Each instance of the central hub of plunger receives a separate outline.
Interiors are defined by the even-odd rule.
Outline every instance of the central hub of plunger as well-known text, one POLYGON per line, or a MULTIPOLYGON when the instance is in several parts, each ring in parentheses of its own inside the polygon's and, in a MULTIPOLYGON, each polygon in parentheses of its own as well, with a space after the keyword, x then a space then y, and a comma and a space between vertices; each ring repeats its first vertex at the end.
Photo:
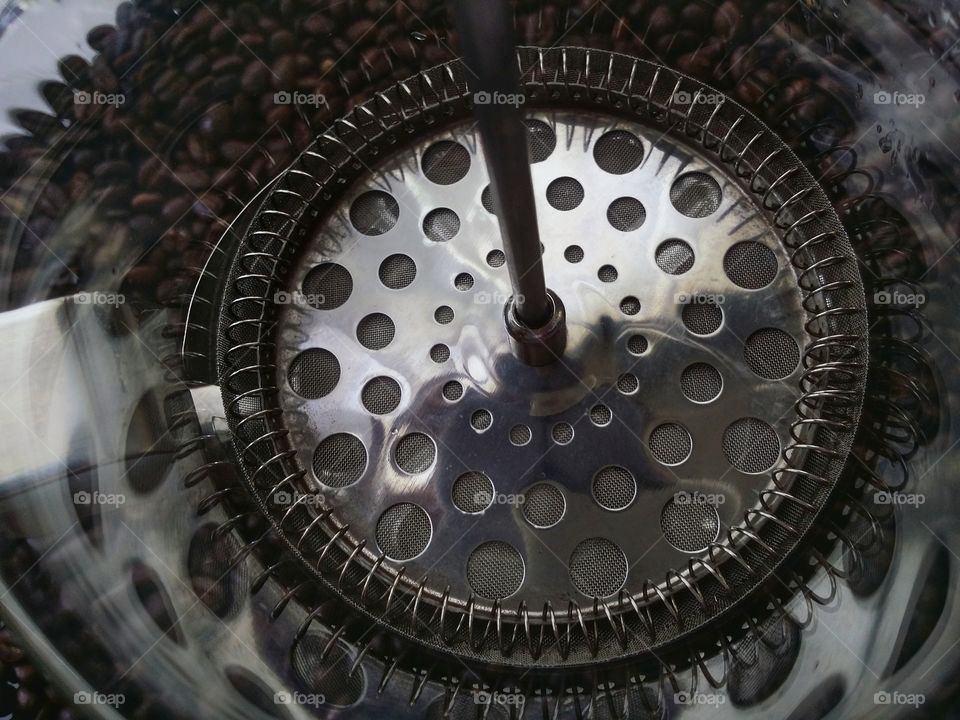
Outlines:
POLYGON ((567 337, 565 309, 561 299, 549 288, 546 293, 550 311, 547 321, 539 327, 530 327, 518 317, 513 296, 508 300, 504 308, 504 318, 512 349, 519 359, 526 364, 539 367, 555 362, 561 357, 566 347, 567 337))

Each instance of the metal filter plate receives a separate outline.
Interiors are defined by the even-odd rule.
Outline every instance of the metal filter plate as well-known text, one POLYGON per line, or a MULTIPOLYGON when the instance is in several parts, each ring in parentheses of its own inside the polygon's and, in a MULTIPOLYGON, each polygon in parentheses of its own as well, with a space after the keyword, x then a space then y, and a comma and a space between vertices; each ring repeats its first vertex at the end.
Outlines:
POLYGON ((298 459, 337 518, 373 555, 461 601, 566 605, 662 582, 743 518, 781 461, 799 394, 801 348, 807 343, 801 293, 787 253, 752 197, 702 153, 637 123, 591 112, 541 111, 529 115, 532 170, 547 282, 567 306, 569 341, 563 360, 548 368, 526 368, 509 351, 502 309, 511 292, 480 144, 471 123, 457 123, 392 156, 353 186, 305 245, 278 300, 277 367, 280 402, 298 459))

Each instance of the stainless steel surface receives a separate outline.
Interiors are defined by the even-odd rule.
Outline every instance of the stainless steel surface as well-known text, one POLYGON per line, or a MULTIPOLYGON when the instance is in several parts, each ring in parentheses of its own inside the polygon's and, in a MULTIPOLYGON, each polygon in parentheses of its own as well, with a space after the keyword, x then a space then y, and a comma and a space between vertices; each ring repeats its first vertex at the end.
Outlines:
POLYGON ((560 211, 538 202, 538 220, 544 231, 544 265, 567 309, 569 340, 566 355, 555 367, 528 368, 513 355, 503 331, 502 302, 512 292, 505 268, 490 268, 488 254, 501 248, 494 219, 480 199, 487 182, 481 145, 471 122, 443 132, 390 159, 348 193, 290 274, 289 294, 302 293, 305 276, 320 263, 335 262, 350 271, 354 291, 341 307, 321 311, 301 303, 282 307, 277 362, 281 402, 303 467, 312 467, 314 450, 325 437, 348 432, 363 441, 369 459, 360 480, 342 489, 316 485, 351 533, 377 553, 375 526, 382 513, 398 502, 416 503, 432 516, 433 538, 423 554, 402 564, 413 577, 429 576, 432 588, 447 588, 464 601, 472 594, 464 574, 471 553, 485 542, 505 541, 522 554, 526 569, 525 583, 507 603, 564 605, 569 598, 586 600, 572 584, 568 567, 576 545, 599 534, 625 550, 630 566, 626 589, 637 593, 646 581, 660 583, 669 568, 683 569, 690 556, 664 542, 660 514, 677 493, 716 499, 724 528, 737 524, 770 481, 768 473, 746 474, 729 465, 721 448, 724 430, 739 418, 759 418, 776 428, 782 447, 789 436, 800 368, 781 380, 760 379, 743 362, 745 340, 760 327, 780 327, 804 345, 802 299, 785 250, 751 200, 725 174, 689 148, 632 123, 601 115, 550 111, 532 116, 551 126, 559 142, 549 158, 531 166, 538 199, 558 177, 572 176, 585 188, 585 200, 573 211, 560 211), (340 360, 337 388, 317 401, 297 396, 286 377, 296 355, 311 348, 327 349, 340 360), (730 248, 746 239, 762 242, 776 254, 777 277, 762 289, 746 290, 729 281, 722 262, 730 248), (721 207, 705 218, 690 218, 675 210, 669 192, 677 178, 692 172, 708 172, 722 187, 721 207), (645 157, 628 181, 599 168, 593 152, 600 137, 621 129, 642 139, 645 157), (436 141, 455 140, 470 150, 470 170, 454 185, 437 186, 421 174, 419 159, 436 141), (354 200, 373 189, 391 194, 400 206, 396 224, 381 236, 367 237, 352 225, 349 211, 354 200), (566 518, 550 529, 534 529, 524 518, 520 496, 545 479, 563 488, 567 507, 566 518), (595 473, 610 465, 624 466, 638 484, 637 498, 619 513, 603 509, 592 497, 595 473), (450 499, 454 481, 468 471, 484 472, 493 482, 497 501, 481 515, 463 515, 450 499), (688 458, 673 467, 658 461, 648 448, 650 435, 663 423, 678 423, 688 430, 694 446, 688 458), (710 403, 693 403, 682 395, 680 377, 688 366, 702 361, 720 370, 723 393, 710 403), (426 433, 437 448, 429 470, 410 476, 395 463, 397 441, 414 432, 426 433), (381 375, 398 381, 403 394, 397 409, 385 415, 372 415, 362 404, 362 387, 381 375), (386 313, 397 327, 394 340, 382 350, 368 352, 357 342, 357 324, 372 313, 386 313), (723 311, 723 327, 706 337, 692 335, 681 320, 685 307, 713 298, 723 311), (374 269, 395 252, 405 254, 417 263, 416 280, 402 291, 385 288, 374 269), (664 272, 656 262, 658 246, 675 237, 686 240, 696 255, 691 270, 677 276, 664 272), (635 231, 621 232, 607 222, 607 207, 626 193, 647 208, 646 221, 635 231), (436 243, 423 237, 422 220, 437 207, 451 208, 460 218, 460 232, 448 242, 436 243), (551 429, 563 421, 573 426, 573 441, 563 447, 552 440, 551 429), (478 433, 471 424, 473 413, 484 409, 492 413, 492 426, 478 433), (456 403, 445 400, 441 390, 451 381, 462 383, 464 394, 456 403), (628 352, 628 339, 638 333, 650 344, 639 357, 628 352), (511 428, 529 426, 531 439, 520 447, 511 442, 511 428), (637 376, 637 389, 627 394, 618 390, 618 379, 626 373, 637 376), (450 348, 448 361, 431 362, 430 349, 440 342, 450 348), (602 404, 612 410, 612 419, 592 421, 590 409, 602 404), (453 321, 440 325, 433 316, 440 305, 453 309, 453 321), (620 308, 626 297, 638 297, 642 309, 634 316, 620 308), (618 269, 615 282, 601 282, 597 272, 608 264, 618 269), (583 246, 583 261, 568 262, 564 250, 573 245, 583 246), (474 278, 470 290, 457 290, 455 280, 463 272, 474 278))

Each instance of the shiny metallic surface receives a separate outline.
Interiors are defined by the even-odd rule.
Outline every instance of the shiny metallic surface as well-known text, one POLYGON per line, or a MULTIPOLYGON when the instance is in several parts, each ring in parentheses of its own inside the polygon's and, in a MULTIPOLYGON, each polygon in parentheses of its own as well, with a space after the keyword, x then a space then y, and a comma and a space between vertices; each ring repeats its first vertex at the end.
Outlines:
POLYGON ((296 304, 284 306, 279 320, 277 364, 282 407, 303 466, 310 467, 317 444, 333 433, 351 433, 362 440, 370 459, 358 482, 336 489, 312 479, 341 521, 376 553, 375 526, 381 514, 400 501, 426 508, 433 522, 433 539, 423 554, 403 564, 407 572, 466 601, 473 591, 466 579, 467 560, 475 548, 492 541, 506 542, 523 555, 526 579, 509 602, 564 604, 571 597, 585 602, 570 580, 569 563, 576 546, 598 532, 625 551, 630 568, 626 588, 638 593, 645 582, 684 566, 689 556, 664 541, 660 520, 663 507, 677 495, 718 498, 717 510, 724 526, 735 525, 770 483, 768 474, 744 474, 727 462, 721 449, 724 429, 741 418, 758 418, 775 428, 782 446, 787 442, 801 367, 777 382, 760 378, 742 361, 746 338, 762 327, 786 330, 801 347, 806 341, 802 300, 787 253, 751 199, 726 174, 688 146, 657 135, 641 125, 598 114, 557 111, 532 115, 550 126, 559 140, 552 155, 531 167, 538 199, 558 176, 576 177, 587 191, 585 201, 572 211, 560 211, 538 202, 545 268, 566 308, 569 335, 564 358, 548 368, 529 368, 513 355, 503 323, 503 304, 512 292, 505 268, 490 268, 485 258, 500 246, 495 219, 480 203, 487 179, 478 138, 468 123, 443 131, 388 160, 348 192, 291 271, 288 292, 297 293, 312 267, 332 261, 350 270, 355 290, 345 305, 327 312, 296 304), (318 401, 299 398, 285 378, 293 358, 311 347, 332 351, 343 369, 335 391, 318 401), (776 255, 778 269, 773 282, 755 291, 738 287, 725 274, 722 261, 730 248, 746 240, 761 242, 776 255), (686 217, 671 204, 670 190, 677 178, 695 171, 710 174, 722 188, 721 206, 705 218, 686 217), (626 180, 600 169, 592 152, 598 139, 612 131, 627 131, 641 139, 645 160, 626 180), (470 170, 454 185, 437 186, 421 175, 418 159, 436 141, 457 141, 471 152, 470 170), (350 203, 373 188, 392 195, 401 209, 396 225, 383 235, 366 237, 349 222, 350 203), (606 465, 624 466, 638 479, 636 499, 617 513, 602 508, 593 498, 590 485, 596 473, 606 465), (544 480, 563 488, 567 509, 563 520, 548 529, 536 529, 525 520, 521 499, 526 490, 544 480), (452 483, 469 471, 483 472, 494 482, 495 502, 479 516, 462 515, 451 502, 452 483), (664 423, 679 423, 692 437, 693 451, 680 464, 664 465, 648 449, 651 434, 664 423), (681 392, 681 373, 694 363, 708 363, 722 374, 723 391, 714 401, 697 405, 681 392), (414 476, 397 466, 394 455, 398 442, 410 433, 426 433, 437 445, 436 461, 414 476), (376 377, 392 377, 403 389, 399 406, 387 415, 373 415, 363 406, 360 389, 376 377), (381 350, 366 353, 356 340, 356 325, 372 313, 387 313, 396 325, 396 338, 381 350), (396 252, 412 257, 417 266, 416 281, 402 290, 388 290, 371 269, 396 252), (688 332, 681 318, 685 307, 713 301, 723 312, 722 328, 705 337, 688 332), (423 218, 438 206, 452 209, 460 219, 460 232, 448 242, 433 243, 420 232, 423 218), (634 231, 622 232, 607 223, 607 206, 628 194, 646 207, 646 221, 634 231), (662 271, 654 257, 662 242, 681 237, 694 251, 693 267, 679 275, 662 271), (568 422, 576 433, 565 447, 552 440, 551 429, 558 422, 568 422), (648 339, 649 347, 639 358, 628 353, 627 340, 637 333, 648 339), (510 442, 510 429, 519 423, 531 428, 532 439, 520 446, 510 442), (451 380, 463 384, 465 394, 454 403, 443 399, 442 388, 451 380), (638 377, 638 391, 628 395, 618 391, 618 378, 626 372, 638 377), (479 433, 469 418, 481 408, 492 414, 492 425, 479 433), (438 342, 450 347, 449 360, 431 363, 429 350, 438 342), (437 324, 433 311, 443 304, 453 309, 454 320, 446 325, 437 324), (575 243, 585 248, 583 261, 567 262, 563 251, 575 243), (638 297, 641 312, 629 316, 620 309, 624 297, 638 297), (611 264, 618 272, 615 282, 602 282, 597 270, 611 264), (458 290, 454 280, 464 272, 474 278, 470 290, 458 290), (613 420, 591 419, 591 408, 608 407, 613 420))

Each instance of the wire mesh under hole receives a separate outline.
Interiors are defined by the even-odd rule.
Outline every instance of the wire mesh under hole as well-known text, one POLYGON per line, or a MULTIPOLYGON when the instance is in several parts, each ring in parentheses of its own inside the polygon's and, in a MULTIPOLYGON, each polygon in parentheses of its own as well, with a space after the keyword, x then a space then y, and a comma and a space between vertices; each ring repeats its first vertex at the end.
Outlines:
POLYGON ((744 241, 736 244, 729 249, 724 256, 723 265, 725 273, 732 282, 740 287, 753 290, 765 287, 773 281, 778 271, 778 264, 776 256, 770 248, 756 241, 744 241))
POLYGON ((644 156, 644 146, 640 139, 631 132, 624 130, 614 130, 606 133, 597 140, 593 150, 594 160, 601 169, 612 174, 621 175, 630 172, 640 166, 644 156))
POLYGON ((621 312, 629 316, 633 316, 639 313, 641 306, 639 299, 634 296, 628 296, 621 299, 620 306, 621 312))
POLYGON ((670 198, 673 205, 683 215, 694 218, 704 218, 714 213, 719 207, 722 197, 722 191, 716 180, 708 174, 701 172, 691 172, 680 176, 674 182, 670 190, 670 198))
POLYGON ((355 483, 365 472, 368 460, 367 451, 362 441, 356 436, 345 433, 337 433, 323 439, 316 448, 313 457, 313 468, 317 480, 328 487, 341 488, 355 483))
POLYGON ((717 331, 721 327, 723 320, 723 313, 720 307, 712 302, 689 302, 682 307, 681 318, 683 323, 689 332, 702 336, 709 335, 717 331))
POLYGON ((489 410, 483 409, 479 409, 472 414, 470 420, 471 427, 478 432, 483 432, 489 429, 493 422, 493 417, 489 410))
POLYGON ((564 252, 564 256, 567 261, 574 264, 581 262, 585 256, 584 250, 579 245, 571 245, 566 248, 564 252))
POLYGON ((574 428, 570 423, 564 422, 558 422, 551 428, 551 435, 554 441, 555 442, 560 445, 566 445, 573 441, 574 435, 574 428))
POLYGON ((416 432, 405 435, 398 441, 394 453, 395 460, 399 468, 408 474, 414 475, 423 473, 430 469, 436 458, 437 449, 433 440, 427 434, 416 432))
POLYGON ((606 283, 610 283, 615 282, 619 276, 618 270, 613 266, 608 264, 600 267, 598 271, 598 279, 606 283))
POLYGON ((414 503, 398 503, 385 510, 378 520, 376 528, 376 538, 379 548, 389 559, 397 561, 406 561, 417 557, 426 550, 432 538, 433 530, 430 518, 424 509, 414 503))
POLYGON ((454 285, 457 290, 463 292, 467 291, 473 288, 474 284, 474 279, 472 275, 463 271, 454 278, 454 285))
POLYGON ((445 242, 451 240, 459 233, 461 225, 460 220, 456 213, 448 208, 437 208, 427 214, 423 222, 423 230, 428 239, 434 242, 445 242))
POLYGON ((672 466, 682 464, 690 455, 692 451, 692 439, 688 430, 678 423, 665 423, 656 427, 651 433, 648 444, 650 451, 661 464, 672 466))
POLYGON ((531 441, 532 435, 531 429, 527 425, 521 424, 516 424, 510 430, 509 435, 509 439, 512 445, 517 446, 522 446, 526 445, 531 441))
POLYGON ((605 598, 614 594, 622 588, 626 581, 628 572, 627 559, 622 549, 613 541, 600 537, 593 537, 585 540, 578 544, 572 553, 569 562, 569 572, 572 583, 577 590, 588 597, 605 598))
POLYGON ((589 412, 590 421, 597 427, 604 427, 610 424, 613 416, 611 410, 607 405, 598 403, 591 408, 589 412))
POLYGON ((562 491, 551 483, 541 482, 531 487, 523 494, 524 498, 522 508, 523 514, 528 523, 534 527, 540 529, 550 528, 560 522, 566 510, 566 502, 562 491))
POLYGON ((382 284, 387 288, 397 290, 408 287, 416 279, 417 269, 414 259, 404 254, 394 254, 389 256, 381 263, 378 274, 382 284))
POLYGON ((469 170, 471 162, 469 151, 458 142, 444 140, 435 143, 425 150, 422 158, 421 165, 424 175, 433 182, 440 185, 448 185, 456 183, 464 177, 469 170))
POLYGON ((758 474, 770 469, 779 461, 781 445, 776 431, 767 423, 757 418, 742 418, 730 424, 724 432, 722 442, 723 452, 729 463, 742 472, 749 474, 758 474))
POLYGON ((364 385, 361 395, 361 399, 364 406, 372 414, 381 415, 387 414, 395 410, 399 405, 402 395, 399 383, 392 378, 385 376, 379 376, 370 380, 364 385))
POLYGON ((346 268, 339 264, 326 262, 311 269, 306 275, 302 285, 303 293, 307 303, 312 307, 319 310, 333 310, 343 305, 352 294, 353 284, 352 276, 346 268))
POLYGON ((630 354, 635 356, 639 356, 646 352, 649 346, 649 343, 645 336, 638 334, 632 334, 627 341, 627 349, 630 354))
POLYGON ((439 306, 434 313, 434 318, 437 323, 443 325, 451 323, 455 316, 454 310, 448 306, 439 306))
POLYGON ((490 267, 497 268, 504 266, 506 261, 504 252, 497 249, 489 252, 486 258, 486 262, 490 267))
POLYGON ((292 652, 291 664, 301 692, 314 693, 323 697, 325 706, 344 708, 358 703, 364 696, 366 680, 362 666, 353 671, 354 662, 344 644, 339 642, 330 647, 330 639, 314 632, 306 635, 296 643, 292 652))
POLYGON ((720 372, 714 367, 706 363, 694 363, 682 371, 680 383, 683 394, 690 400, 697 403, 707 403, 718 397, 722 389, 722 378, 720 372))
POLYGON ((785 378, 795 371, 800 361, 800 351, 797 343, 789 333, 777 328, 762 328, 749 336, 745 342, 744 353, 744 359, 752 371, 759 376, 766 379, 777 380, 785 378))
POLYGON ((450 359, 450 350, 448 346, 442 343, 438 343, 431 347, 429 355, 432 361, 440 365, 450 359))
POLYGON ((381 313, 373 313, 364 317, 358 324, 356 334, 358 341, 366 348, 372 350, 380 350, 386 348, 394 339, 396 330, 393 321, 388 315, 381 313))
POLYGON ((574 178, 565 176, 554 180, 547 187, 546 196, 549 203, 553 208, 562 211, 569 211, 574 209, 582 203, 585 193, 582 185, 574 178))
POLYGON ((525 574, 525 566, 522 556, 512 545, 502 541, 492 541, 483 544, 474 549, 467 561, 467 579, 474 592, 481 597, 491 600, 502 600, 514 594, 521 588, 525 574))
POLYGON ((617 388, 620 393, 624 395, 634 395, 639 389, 639 381, 636 375, 629 373, 623 373, 618 377, 617 384, 617 388))
POLYGON ((536 119, 526 119, 525 123, 527 130, 527 144, 529 161, 535 164, 548 159, 555 149, 557 140, 554 130, 544 121, 536 119))
POLYGON ((469 471, 459 476, 454 483, 452 490, 452 497, 454 505, 462 512, 470 514, 475 514, 483 512, 494 502, 494 485, 486 474, 476 471, 469 471))
POLYGON ((605 509, 613 511, 620 511, 630 506, 636 496, 637 490, 636 480, 631 472, 622 466, 611 465, 603 468, 594 475, 592 483, 592 493, 595 501, 605 509))
MULTIPOLYGON (((717 509, 712 503, 696 501, 678 502, 676 497, 668 500, 661 512, 661 529, 666 540, 675 548, 684 552, 700 552, 706 549, 710 543, 715 542, 719 534, 720 526, 719 514, 717 509)), ((695 498, 698 496, 685 494, 680 497, 695 498)))
POLYGON ((455 402, 461 399, 464 393, 463 385, 457 381, 450 381, 444 384, 442 392, 444 399, 450 402, 455 402))
POLYGON ((368 236, 377 236, 386 233, 396 225, 400 212, 399 205, 393 196, 385 192, 373 189, 362 194, 353 201, 350 208, 350 215, 351 223, 358 232, 368 236))
POLYGON ((288 381, 291 387, 296 394, 306 399, 318 399, 324 397, 334 390, 339 382, 341 371, 339 362, 334 354, 328 350, 320 348, 310 348, 298 354, 291 362, 288 371, 288 381))
POLYGON ((635 198, 626 196, 614 200, 608 207, 606 215, 608 221, 612 227, 621 232, 629 232, 639 229, 646 220, 646 211, 641 202, 635 198))
POLYGON ((693 267, 695 258, 693 251, 689 244, 682 240, 676 239, 669 239, 658 246, 655 253, 655 260, 659 268, 670 275, 679 275, 687 272, 693 267))

